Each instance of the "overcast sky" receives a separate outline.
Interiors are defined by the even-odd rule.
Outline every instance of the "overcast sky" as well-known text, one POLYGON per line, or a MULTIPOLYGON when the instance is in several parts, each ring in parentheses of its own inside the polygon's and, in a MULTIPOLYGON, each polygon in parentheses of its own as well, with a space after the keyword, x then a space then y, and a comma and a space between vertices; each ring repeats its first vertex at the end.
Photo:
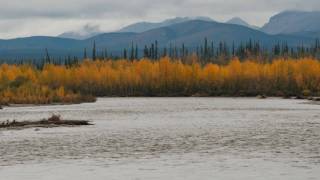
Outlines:
POLYGON ((47 35, 54 36, 64 32, 80 28, 88 24, 91 26, 98 27, 103 31, 113 31, 128 24, 139 21, 151 21, 156 22, 168 18, 180 16, 207 16, 218 21, 225 21, 235 16, 239 17, 254 25, 261 26, 268 21, 269 17, 283 10, 320 10, 320 0, 155 0, 61 0, 0 0, 0 38, 2 39, 35 35, 47 35))

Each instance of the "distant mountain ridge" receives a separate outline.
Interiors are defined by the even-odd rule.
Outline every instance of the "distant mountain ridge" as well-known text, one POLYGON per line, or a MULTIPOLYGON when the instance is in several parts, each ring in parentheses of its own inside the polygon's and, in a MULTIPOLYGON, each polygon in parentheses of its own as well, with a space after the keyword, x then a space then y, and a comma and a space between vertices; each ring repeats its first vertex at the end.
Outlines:
POLYGON ((251 25, 242 19, 238 17, 235 17, 231 19, 226 22, 228 24, 232 24, 239 25, 247 27, 254 29, 259 29, 259 27, 251 25))
POLYGON ((132 43, 138 45, 141 52, 145 45, 149 45, 157 40, 159 48, 167 47, 171 44, 181 48, 182 43, 187 47, 194 48, 202 44, 205 38, 213 42, 216 47, 220 41, 225 42, 230 45, 233 44, 239 44, 249 40, 258 41, 263 45, 267 47, 279 42, 286 42, 291 46, 301 45, 302 43, 309 44, 314 40, 308 37, 303 37, 288 35, 270 35, 244 26, 222 23, 197 20, 193 20, 154 29, 140 33, 124 32, 106 33, 97 35, 88 39, 78 40, 66 38, 50 37, 32 37, 7 40, 0 40, 0 57, 14 59, 25 58, 36 59, 45 57, 45 48, 47 48, 51 56, 58 58, 58 57, 75 56, 82 57, 84 49, 85 48, 89 51, 92 47, 94 40, 96 43, 98 52, 105 49, 105 48, 114 55, 121 55, 124 48, 130 48, 132 43))
POLYGON ((139 33, 154 29, 180 23, 193 20, 213 21, 215 21, 208 17, 176 17, 176 18, 164 20, 165 21, 153 23, 154 22, 140 22, 129 25, 120 29, 118 32, 132 32, 139 33))
MULTIPOLYGON (((167 26, 192 20, 215 21, 208 17, 175 17, 177 18, 167 19, 161 22, 138 22, 124 27, 117 31, 115 32, 132 32, 139 33, 144 32, 149 30, 167 26)), ((57 36, 57 37, 74 39, 81 40, 87 39, 100 34, 107 33, 100 30, 99 26, 87 24, 79 29, 71 31, 65 32, 57 36)))
MULTIPOLYGON (((214 20, 208 17, 204 17, 201 16, 197 17, 178 17, 170 19, 167 19, 161 22, 138 22, 124 27, 117 31, 118 32, 132 32, 139 33, 158 28, 189 21, 194 20, 200 20, 204 21, 215 22, 214 20)), ((94 26, 86 24, 85 26, 78 30, 70 31, 60 34, 58 37, 74 39, 82 40, 101 34, 105 33, 100 30, 98 26, 94 26)), ((240 25, 254 29, 259 29, 259 27, 253 26, 249 24, 240 18, 239 17, 235 17, 226 22, 228 24, 240 25)))
POLYGON ((313 37, 317 36, 320 37, 318 35, 320 31, 320 11, 307 12, 301 11, 285 11, 283 12, 278 14, 270 18, 270 21, 264 25, 261 29, 264 32, 271 34, 292 34, 313 37))

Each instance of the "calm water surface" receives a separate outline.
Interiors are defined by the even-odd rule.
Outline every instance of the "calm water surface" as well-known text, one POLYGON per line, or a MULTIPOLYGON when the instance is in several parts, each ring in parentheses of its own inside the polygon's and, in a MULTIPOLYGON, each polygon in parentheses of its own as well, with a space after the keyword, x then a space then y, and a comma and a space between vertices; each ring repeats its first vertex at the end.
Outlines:
POLYGON ((17 131, 0 131, 0 179, 11 180, 66 180, 75 179, 79 180, 132 179, 136 180, 143 179, 179 180, 192 179, 210 180, 214 179, 223 180, 245 180, 249 179, 262 180, 315 180, 320 179, 320 106, 308 104, 304 101, 298 100, 270 99, 262 100, 251 98, 101 98, 96 103, 62 106, 52 106, 9 108, 0 111, 0 121, 11 120, 37 120, 49 116, 54 113, 62 115, 65 119, 90 120, 96 125, 87 127, 40 129, 40 131, 29 129, 17 131))

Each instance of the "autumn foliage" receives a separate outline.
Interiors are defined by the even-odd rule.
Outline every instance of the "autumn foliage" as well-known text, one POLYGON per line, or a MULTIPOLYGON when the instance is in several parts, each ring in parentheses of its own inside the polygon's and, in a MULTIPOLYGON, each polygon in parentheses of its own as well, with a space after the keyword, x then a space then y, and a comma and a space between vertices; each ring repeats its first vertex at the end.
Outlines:
POLYGON ((190 96, 194 95, 205 96, 255 96, 261 94, 265 94, 271 96, 289 96, 305 94, 310 95, 319 95, 320 91, 320 61, 309 58, 294 60, 277 59, 269 63, 259 63, 255 61, 248 60, 241 62, 237 59, 231 60, 229 64, 225 65, 208 64, 202 65, 195 60, 185 64, 180 61, 167 58, 163 58, 158 61, 154 61, 146 59, 134 61, 123 60, 111 61, 91 61, 87 60, 79 64, 68 67, 60 65, 47 64, 42 69, 38 69, 30 65, 10 65, 4 64, 0 66, 0 104, 15 103, 24 103, 45 104, 61 102, 68 103, 91 101, 97 96, 190 96))

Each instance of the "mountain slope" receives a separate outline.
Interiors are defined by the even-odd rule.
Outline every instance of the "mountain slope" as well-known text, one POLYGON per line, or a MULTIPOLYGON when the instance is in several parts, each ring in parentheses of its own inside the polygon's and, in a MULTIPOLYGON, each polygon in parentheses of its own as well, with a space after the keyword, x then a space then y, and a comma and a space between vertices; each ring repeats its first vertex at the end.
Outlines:
POLYGON ((146 22, 139 22, 125 27, 119 30, 119 32, 134 32, 139 33, 144 32, 149 30, 158 28, 168 26, 175 24, 193 20, 214 21, 213 20, 207 17, 177 17, 173 19, 168 19, 164 21, 158 23, 146 22))
POLYGON ((320 32, 320 11, 311 12, 293 11, 286 11, 281 13, 280 13, 272 17, 271 18, 269 22, 263 26, 261 30, 267 33, 272 34, 301 34, 304 32, 309 33, 316 32, 320 32))

